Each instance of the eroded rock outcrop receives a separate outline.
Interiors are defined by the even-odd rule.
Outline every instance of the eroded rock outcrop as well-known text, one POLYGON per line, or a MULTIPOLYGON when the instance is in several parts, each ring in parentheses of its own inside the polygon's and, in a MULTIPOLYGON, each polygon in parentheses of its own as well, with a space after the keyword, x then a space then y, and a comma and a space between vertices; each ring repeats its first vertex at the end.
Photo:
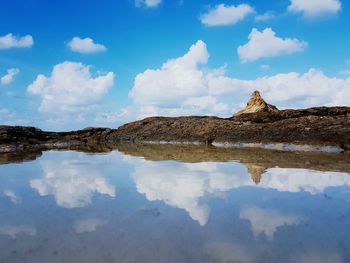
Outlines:
POLYGON ((275 113, 279 111, 276 106, 266 103, 264 99, 261 96, 259 91, 254 91, 251 96, 248 102, 247 101, 247 106, 242 110, 236 113, 235 116, 237 116, 248 113, 267 112, 273 112, 275 113))
POLYGON ((247 147, 267 147, 276 146, 278 150, 317 151, 350 151, 350 107, 321 107, 297 110, 279 110, 274 106, 267 103, 262 99, 259 92, 255 91, 248 102, 246 108, 230 118, 221 118, 213 116, 158 117, 152 117, 126 124, 117 129, 101 128, 92 128, 69 132, 47 132, 31 127, 9 126, 0 126, 0 152, 10 152, 34 150, 83 148, 90 151, 101 151, 112 150, 118 143, 166 143, 199 144, 247 147))
MULTIPOLYGON (((332 146, 341 148, 345 150, 350 149, 350 107, 321 107, 301 110, 283 110, 275 112, 260 112, 243 114, 226 119, 222 118, 207 116, 169 117, 153 117, 126 124, 118 128, 113 134, 118 141, 138 143, 142 142, 163 143, 196 143, 232 146, 238 145, 245 146, 263 147, 265 145, 275 144, 281 150, 291 149, 302 150, 306 150, 310 146, 314 146, 318 149, 316 146, 332 146), (288 148, 290 143, 299 147, 292 147, 288 148)), ((313 150, 312 147, 308 150, 313 150)))

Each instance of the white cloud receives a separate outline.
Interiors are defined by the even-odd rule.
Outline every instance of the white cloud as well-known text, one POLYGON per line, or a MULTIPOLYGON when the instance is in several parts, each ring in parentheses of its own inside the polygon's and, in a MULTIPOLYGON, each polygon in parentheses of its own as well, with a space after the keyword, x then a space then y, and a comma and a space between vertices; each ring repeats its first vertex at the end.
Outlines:
POLYGON ((249 5, 245 4, 241 4, 237 6, 231 5, 219 4, 214 8, 210 9, 207 13, 203 14, 200 16, 200 20, 204 25, 211 26, 220 26, 236 24, 250 14, 255 13, 254 8, 249 5))
POLYGON ((22 37, 18 36, 14 36, 14 35, 10 33, 4 36, 0 36, 0 49, 20 48, 27 48, 31 47, 34 43, 33 38, 31 35, 27 35, 22 37))
POLYGON ((98 167, 92 163, 86 164, 84 158, 75 157, 70 159, 56 160, 55 161, 47 160, 40 161, 40 164, 43 170, 43 177, 39 179, 34 179, 30 181, 30 186, 34 189, 36 189, 41 196, 53 195, 58 206, 66 208, 72 208, 83 207, 91 203, 91 200, 94 193, 103 194, 112 197, 116 197, 116 190, 114 186, 109 184, 109 183, 100 172, 98 167))
POLYGON ((8 85, 13 82, 14 77, 20 73, 20 70, 17 68, 10 68, 12 69, 8 69, 6 75, 5 74, 2 78, 1 76, 0 83, 2 85, 8 85))
POLYGON ((245 219, 249 221, 251 225, 254 236, 257 237, 263 233, 268 239, 272 240, 276 231, 277 231, 279 227, 290 225, 297 225, 302 221, 301 217, 293 215, 287 215, 275 210, 258 208, 256 207, 250 207, 252 208, 247 208, 241 211, 240 216, 241 219, 245 219))
POLYGON ((346 106, 350 105, 350 101, 348 99, 350 95, 350 91, 349 87, 350 83, 350 78, 345 78, 327 77, 322 71, 311 69, 309 71, 303 74, 294 72, 279 74, 272 76, 259 78, 254 80, 246 81, 235 79, 232 80, 232 85, 226 87, 220 91, 222 95, 235 94, 238 86, 245 88, 251 92, 256 89, 262 91, 264 98, 271 103, 278 105, 281 108, 300 108, 320 106, 337 106, 341 105, 346 106))
POLYGON ((204 96, 200 97, 193 97, 189 98, 183 102, 182 107, 183 105, 183 109, 185 109, 191 112, 201 112, 204 110, 211 110, 212 113, 225 112, 230 108, 226 105, 226 104, 218 102, 214 97, 210 96, 204 96))
POLYGON ((337 13, 341 10, 341 2, 338 0, 306 0, 308 1, 302 0, 290 0, 291 3, 288 7, 288 11, 297 13, 299 12, 303 13, 304 17, 311 18, 318 17, 324 15, 336 14, 337 13))
POLYGON ((350 69, 347 69, 339 71, 339 74, 344 75, 350 75, 350 69))
POLYGON ((259 67, 263 70, 269 70, 270 68, 270 66, 266 64, 264 64, 259 67))
POLYGON ((129 94, 137 106, 138 116, 142 117, 161 114, 168 116, 195 114, 202 114, 213 115, 222 114, 226 115, 230 109, 228 105, 218 101, 216 97, 211 96, 208 92, 208 87, 212 80, 217 75, 222 73, 226 69, 210 70, 202 69, 201 66, 207 63, 209 56, 206 45, 203 41, 199 40, 196 44, 192 45, 188 52, 181 57, 175 59, 171 59, 164 63, 160 69, 153 70, 149 69, 144 72, 137 75, 135 79, 133 87, 129 94))
MULTIPOLYGON (((261 91, 265 99, 270 103, 274 104, 280 108, 303 108, 321 106, 337 106, 341 105, 349 106, 350 87, 350 78, 343 78, 329 77, 319 70, 311 69, 304 73, 292 72, 266 76, 250 80, 245 80, 226 76, 225 67, 217 69, 210 69, 206 67, 209 55, 204 41, 199 41, 183 56, 169 60, 159 69, 148 69, 136 76, 133 87, 129 94, 134 103, 128 112, 128 116, 136 115, 140 118, 157 115, 167 116, 204 114, 205 115, 218 115, 224 117, 230 116, 246 103, 241 98, 249 98, 251 92, 257 89, 261 91)), ((261 68, 265 70, 269 67, 265 65, 261 68)))
POLYGON ((265 22, 270 20, 274 18, 275 18, 276 15, 275 12, 271 11, 268 11, 263 14, 255 16, 255 19, 254 17, 255 22, 265 22))
POLYGON ((151 8, 156 7, 161 4, 162 0, 135 0, 135 6, 138 7, 149 7, 151 8))
POLYGON ((199 65, 206 64, 209 56, 207 51, 206 44, 202 41, 198 41, 196 44, 192 45, 189 51, 183 56, 176 59, 172 59, 163 64, 162 69, 152 70, 149 69, 144 72, 137 75, 135 79, 133 87, 129 94, 132 99, 137 103, 141 105, 161 105, 167 103, 181 102, 189 97, 200 96, 205 89, 204 71, 199 70, 199 65))
POLYGON ((275 32, 270 28, 266 28, 261 32, 254 27, 248 37, 249 41, 245 45, 239 46, 237 50, 240 59, 243 63, 256 61, 261 58, 274 57, 282 55, 290 54, 304 51, 308 44, 295 38, 294 39, 288 38, 282 39, 284 38, 277 37, 275 32))
POLYGON ((96 43, 94 43, 94 40, 88 37, 83 39, 78 37, 73 37, 73 39, 67 43, 68 47, 73 51, 85 54, 91 53, 95 53, 102 52, 106 51, 107 49, 104 45, 96 43))
POLYGON ((0 108, 0 122, 4 125, 19 125, 28 126, 30 123, 28 115, 25 113, 20 116, 19 116, 18 112, 14 110, 10 110, 6 108, 0 108))
POLYGON ((226 77, 222 75, 213 76, 208 83, 209 94, 218 98, 228 97, 229 96, 233 98, 238 94, 249 98, 249 94, 256 89, 260 90, 267 101, 281 108, 300 108, 322 106, 350 105, 348 98, 350 95, 350 89, 348 88, 350 84, 350 78, 342 78, 328 77, 321 71, 315 69, 311 69, 303 74, 295 72, 285 73, 259 78, 252 80, 244 80, 226 77))
POLYGON ((69 62, 67 61, 55 66, 51 74, 51 76, 47 77, 41 74, 37 76, 36 80, 27 87, 27 91, 32 94, 40 96, 42 100, 39 109, 42 112, 72 112, 82 110, 82 106, 92 105, 100 100, 114 84, 114 73, 112 72, 93 78, 90 72, 90 67, 81 63, 69 62))
POLYGON ((113 123, 114 125, 122 120, 124 120, 128 119, 131 115, 131 110, 128 108, 123 108, 117 111, 104 111, 94 112, 96 113, 95 120, 94 120, 96 123, 104 125, 113 123))

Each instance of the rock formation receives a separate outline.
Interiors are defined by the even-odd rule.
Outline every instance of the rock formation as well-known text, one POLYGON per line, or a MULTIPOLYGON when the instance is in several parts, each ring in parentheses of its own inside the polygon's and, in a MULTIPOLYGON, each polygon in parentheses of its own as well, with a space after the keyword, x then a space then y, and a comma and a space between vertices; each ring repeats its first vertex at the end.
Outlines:
POLYGON ((315 151, 350 151, 350 107, 323 107, 295 110, 279 110, 274 106, 267 103, 262 99, 258 91, 255 91, 248 103, 246 108, 230 118, 221 118, 213 116, 158 117, 152 117, 126 124, 117 129, 99 128, 91 128, 78 131, 66 132, 47 132, 31 127, 9 126, 0 126, 0 152, 37 151, 51 149, 72 149, 77 148, 94 151, 104 151, 114 149, 116 144, 123 143, 171 143, 216 145, 240 147, 276 147, 280 150, 315 151))
POLYGON ((247 101, 247 106, 242 110, 236 113, 235 116, 237 116, 248 113, 267 112, 277 112, 279 111, 276 106, 266 103, 264 99, 261 96, 259 91, 254 91, 251 96, 248 102, 247 101))

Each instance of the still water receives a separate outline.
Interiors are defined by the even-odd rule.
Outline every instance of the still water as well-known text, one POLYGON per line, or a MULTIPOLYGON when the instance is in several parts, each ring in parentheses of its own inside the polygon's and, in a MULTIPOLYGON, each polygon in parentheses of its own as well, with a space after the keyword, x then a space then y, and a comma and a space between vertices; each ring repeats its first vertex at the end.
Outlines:
POLYGON ((106 153, 88 153, 73 151, 49 151, 32 156, 13 157, 0 156, 0 177, 0 262, 72 262, 76 263, 103 262, 260 262, 343 263, 350 262, 350 172, 349 155, 271 152, 266 150, 241 150, 198 147, 154 146, 123 146, 117 150, 106 153))

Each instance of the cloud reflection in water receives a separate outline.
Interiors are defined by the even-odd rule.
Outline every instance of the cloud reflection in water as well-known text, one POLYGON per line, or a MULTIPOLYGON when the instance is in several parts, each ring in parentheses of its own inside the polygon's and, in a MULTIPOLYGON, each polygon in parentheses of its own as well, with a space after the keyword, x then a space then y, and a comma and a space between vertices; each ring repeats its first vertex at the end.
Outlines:
POLYGON ((72 160, 67 159, 58 161, 46 160, 40 161, 43 172, 43 178, 30 180, 30 186, 38 191, 41 196, 53 195, 58 206, 66 208, 72 208, 83 207, 91 203, 91 200, 93 193, 97 193, 107 195, 111 197, 116 197, 116 187, 110 184, 94 164, 86 163, 80 164, 79 161, 85 161, 82 159, 76 159, 72 160))
MULTIPOLYGON (((328 187, 333 187, 346 185, 350 186, 350 175, 346 173, 332 172, 321 172, 304 169, 274 168, 268 169, 259 180, 254 180, 255 176, 248 176, 245 169, 242 164, 222 163, 213 163, 207 162, 190 164, 166 162, 151 162, 143 160, 134 160, 135 168, 131 175, 135 182, 138 192, 144 194, 149 201, 160 200, 171 206, 183 209, 188 212, 192 219, 196 221, 201 225, 205 225, 208 221, 210 212, 209 206, 201 201, 201 198, 209 195, 216 196, 221 196, 226 192, 230 190, 248 186, 269 189, 273 189, 282 192, 298 192, 303 191, 313 194, 321 193, 328 187)), ((297 218, 286 219, 283 215, 279 215, 280 223, 292 224, 299 222, 297 218)), ((274 229, 279 226, 277 225, 263 231, 268 237, 273 236, 274 229)), ((242 216, 249 216, 252 211, 246 212, 242 216)))

